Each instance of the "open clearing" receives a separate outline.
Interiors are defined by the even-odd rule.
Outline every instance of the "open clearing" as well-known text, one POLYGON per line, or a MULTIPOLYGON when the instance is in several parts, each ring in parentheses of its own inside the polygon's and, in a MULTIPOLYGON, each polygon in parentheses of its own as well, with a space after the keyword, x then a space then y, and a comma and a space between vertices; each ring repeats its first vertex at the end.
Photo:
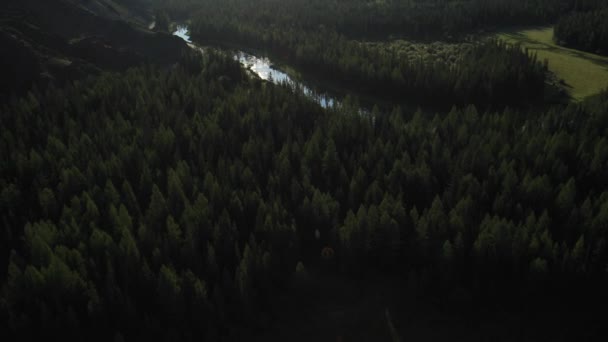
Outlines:
POLYGON ((497 36, 509 42, 514 43, 520 43, 531 50, 536 52, 540 61, 547 59, 549 63, 549 69, 557 75, 557 77, 564 80, 572 98, 576 100, 581 100, 586 97, 597 93, 608 86, 608 58, 598 55, 577 50, 566 48, 558 45, 553 42, 553 27, 543 27, 541 28, 529 28, 517 30, 512 30, 500 32, 497 36))

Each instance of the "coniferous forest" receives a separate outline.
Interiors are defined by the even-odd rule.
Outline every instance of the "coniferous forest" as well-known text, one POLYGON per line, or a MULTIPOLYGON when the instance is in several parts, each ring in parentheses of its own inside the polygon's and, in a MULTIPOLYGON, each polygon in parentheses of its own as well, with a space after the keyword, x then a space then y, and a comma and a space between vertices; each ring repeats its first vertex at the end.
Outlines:
POLYGON ((479 36, 479 31, 508 25, 555 24, 555 37, 569 46, 589 51, 602 50, 603 1, 561 0, 386 1, 375 5, 367 1, 239 0, 61 1, 63 19, 93 14, 105 25, 123 25, 128 35, 96 31, 88 43, 105 54, 87 55, 73 36, 37 19, 36 0, 23 0, 0 12, 0 35, 21 49, 15 56, 7 54, 5 60, 26 69, 24 54, 45 74, 2 90, 0 106, 0 336, 5 341, 63 340, 68 341, 401 341, 409 340, 558 341, 602 341, 608 334, 604 312, 608 295, 608 89, 579 102, 568 98, 554 81, 547 62, 521 46, 479 36), (217 44, 263 50, 302 73, 340 86, 345 95, 334 105, 324 107, 294 84, 264 81, 217 44), (441 54, 413 57, 383 41, 391 34, 425 45, 426 39, 451 39, 463 47, 441 54), (179 59, 170 33, 177 20, 189 20, 194 42, 208 44, 200 51, 180 43, 179 59), (138 21, 162 17, 161 28, 149 29, 138 21), (97 61, 135 55, 126 66, 97 61), (147 39, 132 51, 128 40, 143 36, 147 39), (72 60, 69 75, 54 59, 72 60), (355 304, 334 303, 354 291, 355 304), (359 95, 378 100, 367 110, 359 95), (158 54, 153 59, 144 56, 148 48, 158 54), (18 16, 29 24, 16 25, 18 16), (168 40, 173 48, 162 50, 168 40))
POLYGON ((608 3, 605 8, 601 10, 582 12, 576 12, 564 17, 560 19, 556 26, 556 38, 569 46, 583 50, 603 54, 608 54, 608 19, 608 3))

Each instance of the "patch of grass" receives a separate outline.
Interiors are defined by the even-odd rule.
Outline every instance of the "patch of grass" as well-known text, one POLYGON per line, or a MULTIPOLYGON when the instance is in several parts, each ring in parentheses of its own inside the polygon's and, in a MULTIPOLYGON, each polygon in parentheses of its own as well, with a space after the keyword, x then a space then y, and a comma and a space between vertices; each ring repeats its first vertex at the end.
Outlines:
POLYGON ((569 90, 572 98, 579 101, 589 96, 596 94, 608 86, 608 57, 601 56, 560 46, 553 41, 553 27, 541 27, 539 28, 532 28, 504 31, 497 33, 498 37, 512 43, 517 43, 537 53, 539 61, 548 60, 550 70, 555 73, 558 78, 564 80, 566 86, 569 90))

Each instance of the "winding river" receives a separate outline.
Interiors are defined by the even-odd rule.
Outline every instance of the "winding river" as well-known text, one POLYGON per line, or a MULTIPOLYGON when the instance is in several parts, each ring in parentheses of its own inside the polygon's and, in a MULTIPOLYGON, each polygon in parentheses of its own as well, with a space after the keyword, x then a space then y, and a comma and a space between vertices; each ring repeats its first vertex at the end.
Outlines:
MULTIPOLYGON (((336 99, 325 92, 318 90, 304 84, 300 81, 294 79, 286 73, 278 68, 271 62, 269 58, 257 56, 243 51, 224 50, 233 54, 235 60, 237 60, 246 68, 250 70, 259 77, 264 80, 272 82, 276 84, 288 84, 296 89, 300 89, 303 93, 311 98, 325 108, 332 107, 338 103, 336 99)), ((178 26, 176 30, 173 34, 181 38, 188 43, 190 47, 203 52, 205 48, 193 43, 190 37, 187 26, 178 26)))

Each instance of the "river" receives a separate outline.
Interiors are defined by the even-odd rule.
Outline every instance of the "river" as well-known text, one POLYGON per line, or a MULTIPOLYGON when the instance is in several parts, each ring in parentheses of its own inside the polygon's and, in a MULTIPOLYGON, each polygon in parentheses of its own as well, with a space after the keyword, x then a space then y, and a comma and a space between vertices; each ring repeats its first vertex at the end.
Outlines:
MULTIPOLYGON (((233 54, 235 60, 237 60, 246 68, 250 70, 256 75, 262 79, 277 84, 287 84, 301 91, 325 108, 332 107, 339 103, 336 99, 325 92, 307 85, 300 81, 296 80, 286 73, 275 66, 268 57, 258 56, 243 51, 235 50, 223 50, 233 54)), ((187 26, 177 26, 177 29, 172 33, 186 41, 190 47, 198 50, 204 52, 205 47, 200 46, 192 41, 187 26)))

